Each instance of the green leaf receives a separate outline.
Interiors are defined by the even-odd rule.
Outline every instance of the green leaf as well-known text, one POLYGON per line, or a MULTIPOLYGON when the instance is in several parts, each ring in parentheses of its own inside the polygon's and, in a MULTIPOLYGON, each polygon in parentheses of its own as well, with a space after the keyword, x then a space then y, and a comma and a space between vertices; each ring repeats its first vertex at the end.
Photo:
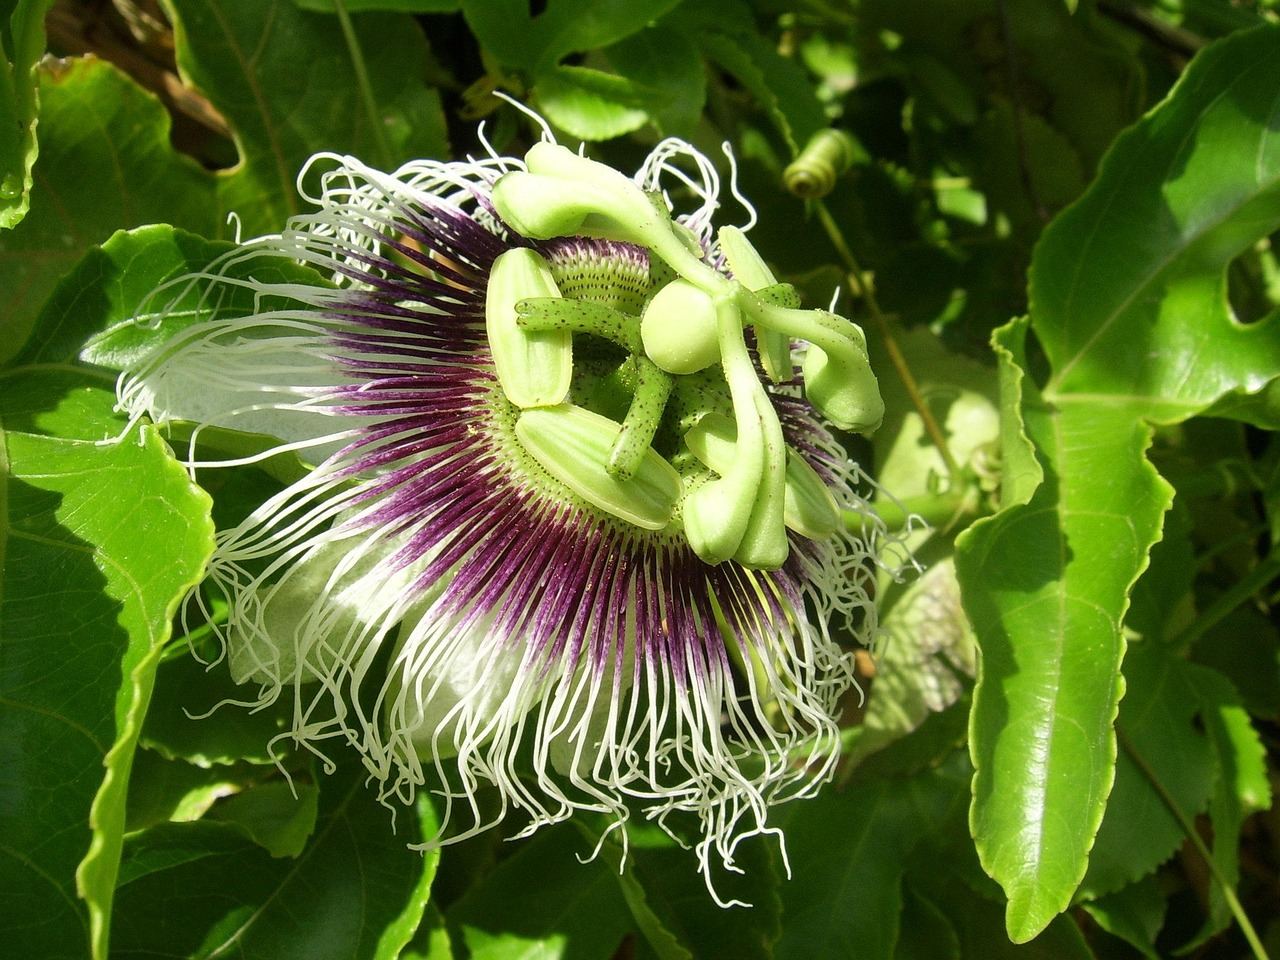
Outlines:
MULTIPOLYGON (((1142 457, 1150 438, 1149 420, 1176 421, 1204 409, 1224 395, 1260 390, 1280 369, 1276 317, 1243 328, 1232 321, 1225 305, 1225 269, 1235 254, 1280 226, 1280 164, 1273 92, 1280 83, 1280 28, 1269 27, 1233 36, 1198 57, 1167 101, 1117 141, 1090 190, 1046 230, 1035 254, 1031 275, 1032 324, 1052 367, 1043 392, 1028 391, 1019 408, 1045 479, 1033 492, 1022 485, 1001 513, 977 524, 959 541, 957 564, 965 601, 984 653, 971 724, 975 774, 972 826, 983 865, 1006 889, 1008 934, 1018 942, 1035 935, 1070 899, 1081 878, 1112 780, 1116 751, 1111 725, 1121 690, 1122 624, 1130 587, 1146 565, 1172 491, 1142 457)), ((1005 331, 1006 348, 1021 349, 1005 331)))
POLYGON ((279 752, 273 754, 273 740, 292 729, 292 702, 283 697, 268 706, 248 710, 237 704, 246 698, 246 689, 234 682, 224 664, 207 667, 185 651, 161 664, 158 673, 157 686, 142 734, 142 744, 170 759, 180 759, 202 767, 223 766, 242 760, 262 765, 283 762, 279 752))
MULTIPOLYGON (((1024 504, 1014 503, 995 516, 974 524, 957 542, 957 565, 964 601, 982 650, 971 724, 971 749, 976 770, 971 824, 984 868, 1003 885, 1009 898, 1008 933, 1017 943, 1031 938, 1068 903, 1080 881, 1113 778, 1115 743, 1111 727, 1122 688, 1119 666, 1124 646, 1120 628, 1128 589, 1144 565, 1169 497, 1168 489, 1142 458, 1149 432, 1129 405, 1080 404, 1052 406, 1024 383, 1023 416, 1028 435, 1039 450, 1045 479, 1024 504), (1137 469, 1117 475, 1116 463, 1136 463, 1137 469)), ((1013 363, 1025 367, 1020 325, 1010 325, 998 334, 1013 363)))
MULTIPOLYGON (((606 48, 602 53, 619 74, 643 88, 656 92, 659 99, 647 106, 651 119, 663 134, 690 138, 699 122, 706 99, 707 75, 703 61, 695 45, 686 33, 663 21, 648 27, 606 48)), ((675 20, 678 11, 669 18, 675 20)))
POLYGON ((366 115, 350 51, 331 17, 299 10, 290 0, 164 0, 174 25, 178 66, 184 78, 200 89, 231 124, 242 163, 218 179, 218 209, 238 216, 246 237, 280 230, 287 216, 301 209, 294 182, 309 156, 323 150, 352 154, 373 165, 389 169, 411 158, 443 156, 447 149, 438 93, 425 87, 422 76, 427 47, 420 29, 407 14, 368 13, 353 18, 356 40, 365 60, 377 117, 366 115))
POLYGON ((1148 777, 1152 775, 1188 818, 1200 813, 1209 801, 1215 777, 1214 752, 1204 734, 1196 729, 1201 713, 1199 699, 1187 676, 1191 669, 1159 646, 1150 642, 1135 645, 1125 662, 1126 691, 1116 724, 1127 742, 1119 754, 1114 785, 1079 894, 1089 899, 1115 892, 1151 872, 1174 853, 1185 839, 1180 824, 1148 777))
MULTIPOLYGON (((1214 749, 1217 766, 1215 784, 1209 810, 1213 836, 1211 854, 1219 872, 1233 886, 1239 881, 1240 828, 1250 814, 1271 808, 1272 795, 1266 760, 1266 751, 1247 713, 1240 705, 1239 696, 1224 677, 1207 668, 1186 665, 1187 677, 1194 689, 1195 703, 1214 749)), ((1210 880, 1208 914, 1201 931, 1180 951, 1190 951, 1227 928, 1234 918, 1217 880, 1210 880)))
POLYGON ((774 955, 780 960, 891 959, 899 936, 899 915, 903 907, 901 884, 907 857, 917 842, 963 802, 963 779, 932 770, 909 779, 883 778, 841 793, 828 790, 814 799, 783 808, 778 819, 785 832, 793 877, 780 888, 784 924, 774 955))
POLYGON ((726 902, 738 901, 738 906, 722 907, 713 899, 704 876, 697 872, 697 859, 690 850, 677 847, 667 836, 657 840, 640 837, 638 829, 630 850, 627 867, 645 891, 647 903, 667 931, 695 958, 722 956, 753 960, 769 960, 781 932, 781 903, 778 895, 785 884, 775 864, 776 838, 769 836, 745 838, 734 850, 735 865, 742 873, 713 872, 717 895, 726 902))
POLYGON ((54 61, 38 69, 42 110, 40 126, 42 146, 33 193, 33 208, 22 223, 2 240, 6 256, 0 257, 0 287, 6 290, 6 310, 0 313, 0 362, 12 356, 23 344, 50 289, 92 245, 104 242, 115 230, 161 221, 201 234, 214 235, 220 226, 214 210, 213 178, 189 158, 178 155, 169 144, 169 116, 156 99, 107 62, 91 58, 54 61))
POLYGON ((319 790, 315 784, 273 781, 249 787, 233 794, 210 810, 206 819, 233 825, 274 857, 296 857, 300 855, 317 824, 319 790))
POLYGON ((695 42, 705 54, 748 90, 766 112, 793 155, 798 154, 813 134, 827 125, 827 120, 812 83, 798 62, 779 53, 776 44, 760 34, 755 28, 751 9, 734 0, 686 0, 672 20, 691 32, 695 42))
POLYGON ((496 868, 448 910, 447 918, 461 929, 473 960, 498 960, 530 957, 584 960, 612 956, 631 928, 629 912, 612 870, 599 858, 583 863, 578 859, 592 853, 572 826, 544 830, 496 868))
POLYGON ((656 94, 623 77, 584 67, 567 65, 554 67, 540 75, 534 89, 539 109, 551 123, 575 137, 585 140, 606 140, 634 131, 645 124, 649 118, 648 106, 658 99, 656 94))
POLYGON ((0 874, 5 916, 25 918, 7 941, 18 954, 45 957, 104 957, 125 817, 125 798, 133 755, 176 603, 199 578, 213 545, 207 498, 194 486, 150 426, 103 444, 120 433, 112 380, 65 363, 15 368, 0 375, 0 453, 6 478, 0 498, 0 550, 6 582, 0 600, 0 695, 7 704, 4 738, 16 760, 0 825, 4 843, 0 874))
MULTIPOLYGON (((462 0, 341 0, 343 6, 348 12, 371 11, 394 11, 413 14, 422 13, 449 13, 459 11, 462 6, 462 0)), ((298 7, 305 10, 329 13, 336 9, 338 0, 293 0, 298 7)))
POLYGON ((905 890, 903 910, 900 917, 900 929, 893 956, 894 960, 961 960, 959 941, 952 920, 933 903, 914 890, 905 890))
POLYGON ((1150 874, 1141 880, 1114 893, 1084 904, 1083 908, 1105 930, 1129 943, 1151 960, 1160 960, 1154 943, 1163 925, 1167 904, 1166 898, 1156 874, 1150 874))
POLYGON ((296 859, 272 857, 235 827, 206 821, 159 826, 129 837, 121 877, 111 957, 123 960, 161 955, 199 958, 228 955, 266 960, 357 958, 393 959, 410 940, 423 917, 438 856, 418 852, 406 846, 435 831, 433 813, 419 826, 412 812, 401 811, 393 831, 391 814, 364 785, 365 771, 359 763, 339 765, 337 773, 321 782, 321 804, 314 837, 296 859))
POLYGON ((961 883, 951 883, 943 890, 935 894, 934 903, 955 923, 963 957, 985 960, 1096 960, 1076 923, 1066 917, 1055 917, 1035 939, 1021 944, 1011 942, 1002 928, 1000 906, 982 898, 961 883))
POLYGON ((1212 46, 1194 61, 1165 104, 1116 142, 1089 193, 1057 219, 1036 250, 1030 289, 1035 330, 1054 370, 1045 391, 1051 397, 1072 393, 1133 398, 1148 416, 1162 422, 1179 422, 1231 394, 1257 392, 1275 378, 1280 367, 1280 315, 1244 327, 1233 321, 1226 302, 1226 268, 1234 257, 1280 226, 1280 133, 1274 129, 1278 109, 1273 92, 1280 81, 1280 27, 1268 26, 1237 35, 1212 46))
POLYGON ((36 129, 39 107, 35 66, 45 50, 44 17, 54 0, 4 0, 0 5, 0 229, 14 227, 27 212, 32 181, 32 170, 37 154, 36 129))
POLYGON ((468 24, 487 52, 509 67, 526 69, 538 74, 558 63, 565 55, 608 46, 640 30, 676 6, 681 0, 549 0, 542 11, 533 16, 528 0, 463 0, 462 7, 468 24))

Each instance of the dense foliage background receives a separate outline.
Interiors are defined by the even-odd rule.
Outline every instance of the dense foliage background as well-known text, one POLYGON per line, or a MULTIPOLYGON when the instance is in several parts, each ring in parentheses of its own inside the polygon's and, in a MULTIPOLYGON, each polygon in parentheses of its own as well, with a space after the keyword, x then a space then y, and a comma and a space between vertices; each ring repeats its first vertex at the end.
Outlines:
POLYGON ((1280 568, 1280 327, 1280 24, 1277 0, 448 0, 0 0, 0 465, 0 932, 11 957, 495 958, 1080 958, 1280 956, 1280 827, 1270 812, 1280 710, 1280 639, 1273 611, 1280 568), (500 150, 521 153, 537 132, 493 90, 527 101, 571 141, 629 171, 661 134, 689 138, 713 156, 727 140, 761 219, 752 240, 812 306, 842 288, 841 309, 866 327, 890 413, 872 443, 850 438, 850 450, 898 501, 882 500, 884 519, 905 531, 903 506, 933 524, 910 534, 921 574, 881 585, 885 642, 860 657, 867 702, 850 704, 842 774, 818 799, 778 809, 792 877, 772 842, 749 843, 729 890, 755 907, 722 912, 710 902, 690 854, 638 828, 625 868, 612 838, 586 863, 603 826, 586 817, 514 843, 497 832, 426 857, 406 848, 435 822, 429 802, 392 820, 363 785, 358 763, 268 752, 287 715, 210 707, 245 694, 189 656, 208 628, 174 616, 211 550, 213 517, 234 516, 275 489, 269 473, 248 468, 189 481, 158 433, 115 445, 114 373, 147 339, 126 321, 159 279, 207 263, 231 238, 273 232, 303 206, 293 185, 302 161, 319 149, 350 152, 381 166, 478 152, 477 121, 500 150), (805 201, 784 187, 784 167, 831 124, 854 138, 824 197, 805 201))

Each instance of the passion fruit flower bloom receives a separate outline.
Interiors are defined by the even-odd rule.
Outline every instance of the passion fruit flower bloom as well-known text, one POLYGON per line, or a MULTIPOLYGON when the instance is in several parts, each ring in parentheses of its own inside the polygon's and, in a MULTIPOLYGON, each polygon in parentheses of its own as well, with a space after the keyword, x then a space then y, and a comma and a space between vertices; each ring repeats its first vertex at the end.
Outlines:
POLYGON ((660 143, 634 179, 544 139, 521 160, 491 156, 475 162, 413 162, 388 175, 348 157, 320 156, 319 212, 291 219, 283 233, 241 246, 207 271, 167 287, 139 322, 177 324, 195 301, 207 312, 121 377, 120 404, 133 417, 186 421, 277 437, 257 458, 190 462, 210 467, 297 451, 309 469, 219 538, 207 580, 229 605, 217 629, 236 680, 259 685, 261 703, 294 698, 293 739, 319 753, 331 737, 357 748, 385 800, 410 801, 422 786, 442 795, 448 843, 489 827, 515 807, 530 819, 526 832, 584 809, 605 812, 621 827, 637 811, 678 833, 676 818, 697 817, 701 870, 732 865, 739 839, 766 831, 769 805, 811 792, 830 775, 838 753, 837 704, 852 682, 851 658, 830 637, 830 623, 844 621, 865 638, 873 634, 874 521, 853 487, 860 475, 823 423, 869 432, 884 410, 859 328, 826 310, 802 310, 793 288, 777 283, 741 229, 711 227, 720 185, 712 162, 679 140, 660 143), (318 268, 333 283, 309 285, 246 268, 278 257, 318 268), (235 286, 255 293, 256 313, 227 315, 235 286), (476 801, 483 784, 497 786, 497 812, 476 801))

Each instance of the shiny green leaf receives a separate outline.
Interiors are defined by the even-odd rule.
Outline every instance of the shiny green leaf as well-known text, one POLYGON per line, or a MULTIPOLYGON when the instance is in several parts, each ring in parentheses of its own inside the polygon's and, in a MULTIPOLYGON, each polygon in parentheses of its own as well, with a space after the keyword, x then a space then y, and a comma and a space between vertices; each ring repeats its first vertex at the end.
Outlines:
POLYGON ((0 612, 0 695, 7 704, 3 737, 16 761, 3 786, 8 799, 0 814, 2 915, 25 918, 7 941, 21 955, 48 957, 104 957, 125 819, 124 799, 137 740, 176 604, 200 575, 213 544, 206 497, 194 487, 150 426, 122 437, 111 378, 90 373, 65 360, 62 364, 13 368, 0 375, 0 452, 6 479, 0 498, 0 551, 6 580, 0 612))
MULTIPOLYGON (((1111 726, 1121 692, 1122 624, 1132 584, 1145 567, 1172 493, 1142 456, 1150 441, 1149 420, 1172 421, 1194 415, 1225 395, 1259 390, 1280 371, 1276 320, 1236 325, 1226 309, 1225 270, 1234 255, 1280 225, 1280 144, 1274 126, 1274 90, 1280 82, 1280 27, 1239 34, 1209 49, 1193 63, 1169 100, 1116 142, 1092 188, 1047 229, 1036 251, 1031 275, 1032 325, 1052 367, 1043 390, 1004 400, 1007 420, 1022 419, 1045 478, 1034 490, 1022 488, 999 515, 975 525, 961 541, 957 563, 966 603, 983 652, 972 725, 976 772, 972 824, 983 864, 1009 894, 1008 931, 1016 941, 1031 937, 1068 903, 1082 877, 1111 784, 1116 752, 1111 726)), ((1005 349, 1020 348, 1006 331, 1005 349)))

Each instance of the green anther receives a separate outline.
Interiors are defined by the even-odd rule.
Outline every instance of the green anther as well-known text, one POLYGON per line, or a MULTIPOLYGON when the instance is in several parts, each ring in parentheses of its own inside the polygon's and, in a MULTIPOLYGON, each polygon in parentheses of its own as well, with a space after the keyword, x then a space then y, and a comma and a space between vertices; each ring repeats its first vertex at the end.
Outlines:
POLYGON ((743 339, 741 317, 736 301, 736 284, 732 284, 715 302, 723 371, 730 390, 737 433, 733 461, 718 479, 707 481, 686 496, 683 511, 686 538, 697 555, 707 563, 717 564, 734 557, 743 543, 763 484, 768 486, 774 470, 773 459, 782 455, 767 436, 765 421, 777 419, 758 380, 743 339))
MULTIPOLYGON (((785 472, 785 487, 784 522, 786 527, 810 539, 826 539, 839 529, 841 517, 840 510, 829 488, 807 461, 788 447, 785 472)), ((733 463, 736 428, 733 420, 720 414, 706 414, 684 436, 685 443, 696 458, 715 472, 723 474, 733 463)))
MULTIPOLYGON (((789 284, 778 284, 774 275, 758 252, 739 228, 727 226, 720 229, 718 236, 721 250, 735 279, 766 302, 782 306, 799 308, 801 300, 789 284)), ((755 329, 758 351, 764 371, 774 383, 789 382, 793 373, 791 358, 790 338, 786 334, 771 330, 756 324, 755 329)))
POLYGON ((563 401, 570 387, 573 367, 572 336, 568 331, 527 332, 517 325, 517 303, 528 298, 558 297, 559 293, 545 260, 531 250, 518 247, 503 253, 493 262, 486 299, 486 331, 499 381, 508 400, 520 408, 545 406, 563 401))
POLYGON ((567 331, 594 335, 615 343, 631 353, 643 353, 639 316, 629 315, 598 302, 566 299, 561 297, 523 299, 517 305, 517 323, 520 328, 529 332, 567 331))
POLYGON ((657 292, 647 306, 641 320, 640 329, 645 354, 660 368, 671 374, 682 375, 692 374, 708 367, 720 360, 720 337, 717 326, 716 308, 711 298, 699 287, 682 278, 677 278, 657 292))
MULTIPOLYGON (((755 401, 760 412, 761 437, 766 448, 765 464, 742 540, 731 557, 745 566, 757 569, 776 569, 785 561, 789 549, 786 537, 786 480, 793 452, 785 447, 780 425, 766 395, 761 392, 755 401)), ((687 446, 701 462, 723 477, 733 469, 737 454, 737 427, 734 420, 717 414, 706 414, 684 437, 687 446)))
POLYGON ((661 530, 670 522, 676 503, 682 492, 682 479, 669 463, 651 449, 646 450, 632 476, 625 480, 609 475, 607 464, 620 428, 617 422, 572 404, 561 404, 556 406, 525 410, 516 423, 515 433, 524 448, 550 474, 582 498, 619 519, 645 529, 661 530))
POLYGON ((828 311, 788 309, 764 302, 761 298, 744 291, 738 295, 742 308, 753 322, 791 337, 808 340, 811 345, 803 366, 806 396, 823 415, 841 430, 870 433, 878 427, 883 417, 884 407, 876 379, 868 360, 864 335, 857 325, 828 311))
POLYGON ((819 540, 828 538, 838 530, 841 524, 841 511, 830 489, 808 462, 793 450, 789 449, 786 470, 784 519, 787 527, 810 539, 819 540))
POLYGON ((760 419, 761 433, 766 452, 764 465, 756 498, 743 538, 733 559, 744 566, 755 569, 777 569, 785 562, 789 549, 785 526, 785 484, 787 455, 788 451, 782 433, 781 426, 767 396, 761 390, 755 398, 760 419))
POLYGON ((672 378, 641 354, 634 357, 636 368, 635 392, 620 432, 612 448, 606 469, 610 475, 620 480, 630 479, 640 467, 652 444, 672 389, 672 378))

